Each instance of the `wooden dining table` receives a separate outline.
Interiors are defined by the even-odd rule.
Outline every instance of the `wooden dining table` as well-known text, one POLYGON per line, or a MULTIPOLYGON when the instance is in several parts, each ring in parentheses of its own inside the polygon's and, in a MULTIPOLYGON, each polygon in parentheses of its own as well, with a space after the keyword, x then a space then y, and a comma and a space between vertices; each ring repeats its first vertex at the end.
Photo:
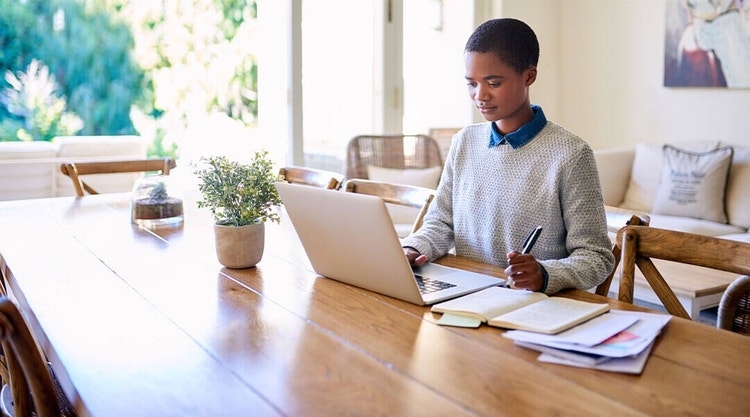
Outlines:
MULTIPOLYGON (((672 318, 658 338, 641 375, 631 375, 539 362, 537 352, 517 346, 496 327, 464 328, 437 325, 438 316, 425 306, 415 305, 319 276, 314 272, 288 217, 281 209, 281 224, 266 223, 265 255, 255 268, 225 269, 216 261, 211 214, 195 206, 196 195, 185 194, 185 220, 177 226, 149 230, 130 223, 129 194, 112 194, 32 200, 0 203, 0 265, 9 294, 20 306, 66 394, 80 416, 587 416, 750 416, 750 338, 684 319, 672 318)), ((502 277, 502 269, 449 255, 439 262, 502 277)), ((640 308, 580 290, 568 290, 558 296, 610 303, 615 310, 640 308)))

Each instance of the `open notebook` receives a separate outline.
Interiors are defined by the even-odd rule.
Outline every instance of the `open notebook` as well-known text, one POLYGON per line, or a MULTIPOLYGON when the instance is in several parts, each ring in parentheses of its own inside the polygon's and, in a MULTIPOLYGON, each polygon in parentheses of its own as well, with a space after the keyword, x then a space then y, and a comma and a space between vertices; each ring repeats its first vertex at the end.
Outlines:
POLYGON ((316 187, 278 182, 276 186, 289 216, 315 271, 323 276, 416 304, 426 305, 453 298, 489 287, 504 284, 503 279, 430 263, 413 270, 407 261, 383 200, 375 196, 323 189, 316 187))

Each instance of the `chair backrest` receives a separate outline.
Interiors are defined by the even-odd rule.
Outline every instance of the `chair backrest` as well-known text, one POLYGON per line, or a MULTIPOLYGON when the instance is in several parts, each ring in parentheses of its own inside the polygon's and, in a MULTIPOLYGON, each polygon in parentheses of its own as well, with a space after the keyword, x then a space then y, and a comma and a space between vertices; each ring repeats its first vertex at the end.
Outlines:
POLYGON ((717 323, 717 327, 723 329, 750 336, 750 276, 742 275, 730 284, 721 298, 718 310, 717 323))
POLYGON ((0 336, 8 364, 9 378, 9 384, 12 394, 13 415, 18 417, 31 416, 33 410, 36 416, 43 417, 60 416, 61 412, 59 405, 52 378, 42 354, 29 329, 15 304, 9 298, 4 297, 0 299, 0 336))
MULTIPOLYGON (((622 228, 629 225, 637 225, 648 226, 650 222, 650 216, 639 213, 628 213, 622 212, 620 213, 616 213, 611 216, 607 215, 608 225, 610 222, 610 217, 617 225, 622 224, 622 228)), ((595 293, 599 295, 607 297, 613 279, 617 271, 621 258, 621 249, 620 245, 617 241, 613 244, 612 251, 615 258, 615 263, 612 271, 608 277, 598 286, 596 288, 595 293)))
POLYGON ((397 169, 411 169, 428 168, 436 166, 442 166, 442 160, 439 145, 434 139, 426 135, 359 135, 350 140, 347 147, 346 172, 346 178, 368 179, 367 166, 374 166, 397 169))
POLYGON ((689 319, 689 316, 661 274, 656 268, 651 258, 693 265, 750 276, 750 243, 742 242, 702 235, 644 226, 626 226, 618 231, 617 240, 622 249, 620 287, 618 297, 622 301, 633 303, 634 280, 635 266, 637 265, 652 288, 670 314, 689 319))
POLYGON ((434 197, 435 190, 416 186, 396 184, 360 179, 347 179, 343 187, 344 191, 372 195, 380 197, 387 203, 411 207, 420 209, 413 224, 412 233, 417 231, 422 225, 424 217, 434 197))
POLYGON ((339 189, 344 179, 344 175, 335 172, 310 168, 297 166, 288 166, 280 168, 279 175, 286 182, 320 187, 335 190, 339 189))
POLYGON ((428 131, 428 135, 436 140, 441 151, 441 156, 444 161, 452 143, 452 137, 462 129, 459 127, 454 127, 452 128, 430 128, 428 131))
POLYGON ((176 168, 176 161, 172 158, 153 158, 149 159, 108 161, 78 162, 63 163, 60 168, 62 173, 70 177, 76 190, 77 196, 82 197, 85 191, 91 194, 98 194, 98 192, 84 182, 80 176, 85 175, 123 173, 146 172, 157 171, 164 175, 168 175, 172 169, 176 168))

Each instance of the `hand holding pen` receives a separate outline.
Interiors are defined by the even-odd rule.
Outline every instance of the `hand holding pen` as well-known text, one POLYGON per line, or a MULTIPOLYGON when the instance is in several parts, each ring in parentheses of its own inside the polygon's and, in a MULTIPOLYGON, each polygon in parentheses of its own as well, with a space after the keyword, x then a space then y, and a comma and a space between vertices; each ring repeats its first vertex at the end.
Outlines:
POLYGON ((505 271, 508 278, 506 284, 507 288, 524 289, 535 291, 541 290, 543 283, 543 279, 541 267, 533 256, 529 255, 540 235, 542 230, 541 226, 534 229, 528 236, 524 242, 521 252, 515 251, 508 254, 508 261, 509 265, 505 271))

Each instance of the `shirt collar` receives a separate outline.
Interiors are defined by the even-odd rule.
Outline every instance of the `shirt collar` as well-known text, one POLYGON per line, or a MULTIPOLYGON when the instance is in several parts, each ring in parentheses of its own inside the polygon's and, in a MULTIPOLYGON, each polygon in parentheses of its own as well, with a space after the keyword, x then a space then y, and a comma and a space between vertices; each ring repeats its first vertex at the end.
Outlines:
POLYGON ((489 145, 490 148, 502 144, 509 144, 515 149, 520 147, 531 141, 547 124, 547 120, 541 107, 537 105, 530 105, 535 116, 528 122, 515 131, 507 134, 503 136, 498 129, 496 124, 492 122, 491 135, 489 145))

